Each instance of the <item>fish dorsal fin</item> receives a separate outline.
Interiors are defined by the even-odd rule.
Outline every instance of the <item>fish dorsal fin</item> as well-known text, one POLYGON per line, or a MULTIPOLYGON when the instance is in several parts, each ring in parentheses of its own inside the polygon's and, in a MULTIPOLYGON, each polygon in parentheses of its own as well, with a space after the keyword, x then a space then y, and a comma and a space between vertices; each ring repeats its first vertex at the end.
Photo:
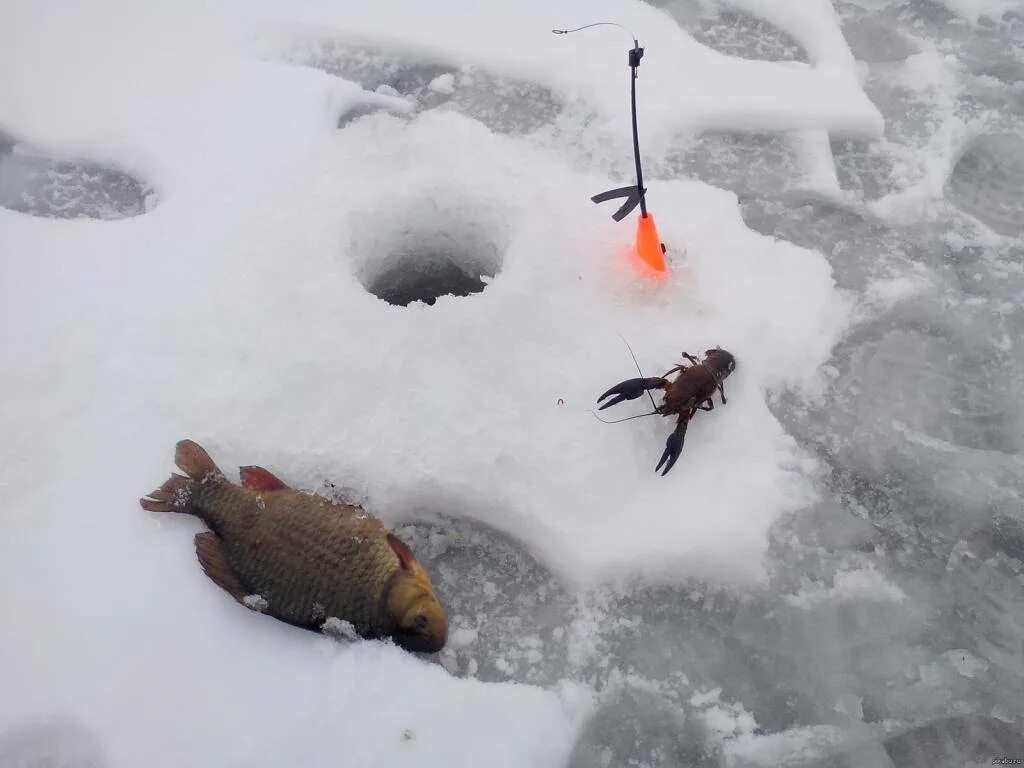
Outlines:
POLYGON ((398 558, 403 569, 408 570, 414 570, 414 567, 417 563, 416 558, 410 548, 393 534, 388 532, 387 537, 387 542, 398 558))
POLYGON ((248 489, 256 491, 266 491, 287 490, 288 486, 281 480, 264 468, 256 466, 245 466, 240 468, 240 476, 242 485, 248 489))

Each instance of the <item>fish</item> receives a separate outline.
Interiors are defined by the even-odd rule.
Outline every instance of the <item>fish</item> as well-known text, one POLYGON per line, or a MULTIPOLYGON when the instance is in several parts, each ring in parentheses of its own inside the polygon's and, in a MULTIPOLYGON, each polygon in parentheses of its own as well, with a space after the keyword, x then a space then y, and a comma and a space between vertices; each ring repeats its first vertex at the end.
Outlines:
POLYGON ((447 618, 429 576, 409 547, 364 509, 291 488, 266 469, 256 466, 240 467, 241 486, 230 481, 201 446, 189 439, 176 443, 175 465, 186 474, 175 474, 139 503, 146 511, 184 513, 199 517, 210 529, 194 536, 198 561, 208 577, 243 606, 299 627, 321 632, 346 621, 360 637, 371 639, 391 638, 398 646, 413 652, 434 653, 443 649, 447 639, 447 618))

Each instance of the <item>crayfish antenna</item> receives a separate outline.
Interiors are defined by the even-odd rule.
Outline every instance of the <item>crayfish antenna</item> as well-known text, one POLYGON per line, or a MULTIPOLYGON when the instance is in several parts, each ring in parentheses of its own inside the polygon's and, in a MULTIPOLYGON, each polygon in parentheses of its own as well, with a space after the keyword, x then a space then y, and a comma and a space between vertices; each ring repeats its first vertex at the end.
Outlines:
MULTIPOLYGON (((624 336, 620 334, 620 336, 627 348, 635 364, 641 378, 645 378, 640 366, 634 353, 624 336)), ((653 409, 657 410, 657 406, 649 390, 647 391, 653 409)))
POLYGON ((647 416, 654 415, 658 415, 658 411, 653 411, 648 413, 636 415, 615 420, 604 420, 593 410, 588 411, 598 420, 605 424, 613 424, 647 416))

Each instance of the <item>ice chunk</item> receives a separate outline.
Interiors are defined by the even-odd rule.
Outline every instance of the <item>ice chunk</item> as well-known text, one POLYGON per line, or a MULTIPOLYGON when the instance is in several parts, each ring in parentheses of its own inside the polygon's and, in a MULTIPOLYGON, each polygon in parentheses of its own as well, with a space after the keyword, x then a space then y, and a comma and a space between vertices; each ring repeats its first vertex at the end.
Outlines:
POLYGON ((451 73, 445 73, 435 78, 428 84, 428 88, 433 91, 444 94, 450 94, 454 93, 455 87, 455 76, 451 73))

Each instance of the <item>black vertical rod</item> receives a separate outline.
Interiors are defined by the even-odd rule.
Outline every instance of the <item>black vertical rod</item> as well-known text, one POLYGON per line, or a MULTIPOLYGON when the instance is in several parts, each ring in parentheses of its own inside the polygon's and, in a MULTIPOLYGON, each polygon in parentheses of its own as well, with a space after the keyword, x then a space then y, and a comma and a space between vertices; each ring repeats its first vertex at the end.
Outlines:
POLYGON ((631 109, 633 146, 638 193, 640 197, 641 218, 647 218, 647 213, 639 148, 636 106, 636 90, 637 68, 643 50, 636 45, 630 52, 631 82, 631 109))

